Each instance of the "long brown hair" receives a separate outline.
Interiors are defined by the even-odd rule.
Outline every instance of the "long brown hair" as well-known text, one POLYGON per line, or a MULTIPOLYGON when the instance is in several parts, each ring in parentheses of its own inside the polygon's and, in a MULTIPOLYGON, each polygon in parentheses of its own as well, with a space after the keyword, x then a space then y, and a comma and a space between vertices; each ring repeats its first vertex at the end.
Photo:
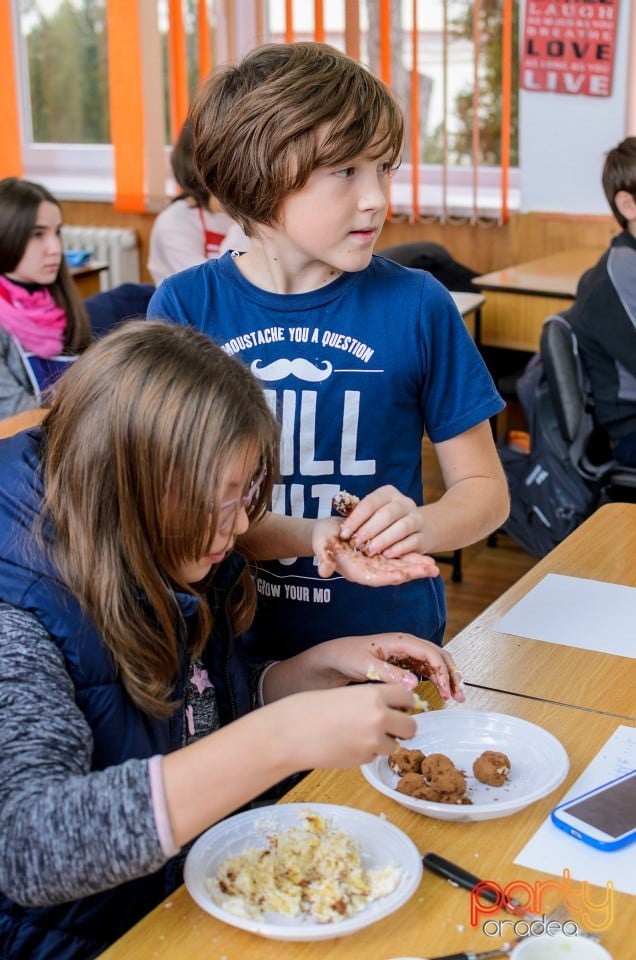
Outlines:
MULTIPOLYGON (((111 653, 130 697, 145 711, 158 717, 170 714, 176 705, 170 702, 178 672, 180 615, 174 589, 202 596, 187 650, 192 659, 200 654, 209 637, 213 615, 203 586, 199 592, 179 580, 179 565, 210 553, 224 478, 238 455, 266 469, 267 477, 249 513, 256 520, 265 513, 278 460, 278 427, 257 381, 245 366, 191 327, 171 326, 161 321, 136 321, 123 325, 88 348, 56 386, 52 407, 44 422, 44 517, 53 521, 52 558, 66 584, 90 616, 111 653)), ((237 633, 250 624, 256 606, 253 577, 245 570, 238 590, 232 591, 232 619, 237 633)))
MULTIPOLYGON (((21 261, 35 225, 40 204, 46 202, 54 204, 61 210, 60 204, 52 194, 40 184, 14 177, 8 177, 0 180, 0 274, 11 273, 21 261)), ((77 292, 63 255, 60 268, 54 281, 47 286, 57 304, 64 309, 67 319, 64 338, 64 348, 71 353, 80 353, 90 343, 90 320, 77 292)))

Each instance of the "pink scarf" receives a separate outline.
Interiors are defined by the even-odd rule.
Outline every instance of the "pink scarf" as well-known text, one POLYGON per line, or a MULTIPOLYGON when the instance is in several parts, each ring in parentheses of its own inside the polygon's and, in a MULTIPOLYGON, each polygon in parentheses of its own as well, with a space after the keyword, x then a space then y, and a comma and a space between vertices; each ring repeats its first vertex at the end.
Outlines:
POLYGON ((32 292, 0 275, 0 327, 16 338, 24 350, 46 358, 54 356, 62 352, 67 320, 65 310, 55 302, 49 290, 45 286, 32 292))

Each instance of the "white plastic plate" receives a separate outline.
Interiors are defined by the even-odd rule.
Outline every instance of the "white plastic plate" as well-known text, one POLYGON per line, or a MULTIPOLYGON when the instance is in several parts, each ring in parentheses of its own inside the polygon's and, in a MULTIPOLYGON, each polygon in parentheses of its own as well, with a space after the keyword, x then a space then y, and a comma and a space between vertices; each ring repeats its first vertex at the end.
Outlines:
POLYGON ((436 819, 465 822, 493 819, 512 815, 555 790, 565 778, 569 769, 569 759, 566 751, 558 739, 541 727, 511 715, 452 708, 416 715, 417 733, 412 739, 400 742, 408 749, 420 748, 424 754, 445 753, 466 776, 468 793, 473 805, 444 804, 417 799, 398 792, 396 788, 399 777, 390 768, 385 756, 361 767, 363 775, 374 788, 409 809, 436 819), (472 773, 473 762, 485 749, 504 752, 512 762, 508 781, 500 787, 490 787, 477 780, 472 773))
POLYGON ((421 855, 406 834, 388 821, 375 815, 344 806, 316 803, 291 803, 261 807, 238 814, 215 825, 197 839, 187 856, 184 871, 185 884, 191 896, 202 909, 226 923, 265 937, 282 940, 305 941, 329 939, 351 934, 393 913, 411 897, 420 884, 422 869, 421 855), (362 865, 365 869, 380 868, 393 864, 400 869, 400 878, 394 890, 386 896, 371 902, 355 915, 336 922, 322 923, 309 917, 293 918, 271 913, 258 920, 236 916, 215 901, 206 886, 206 880, 215 876, 222 861, 252 846, 266 847, 269 835, 301 824, 302 817, 309 810, 329 819, 333 827, 347 832, 357 839, 361 850, 362 865))

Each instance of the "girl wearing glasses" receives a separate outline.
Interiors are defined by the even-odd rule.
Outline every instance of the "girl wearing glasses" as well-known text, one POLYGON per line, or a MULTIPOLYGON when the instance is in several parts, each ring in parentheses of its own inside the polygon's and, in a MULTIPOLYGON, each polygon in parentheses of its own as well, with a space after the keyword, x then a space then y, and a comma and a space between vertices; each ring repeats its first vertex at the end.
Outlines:
MULTIPOLYGON (((270 555, 286 556, 291 550, 324 553, 325 541, 339 529, 337 519, 278 523, 266 510, 278 460, 278 428, 256 380, 246 368, 191 328, 137 321, 121 327, 88 349, 57 385, 52 408, 41 426, 0 442, 0 936, 13 960, 93 958, 177 886, 187 845, 205 829, 294 772, 312 768, 354 766, 394 749, 396 739, 412 736, 415 722, 407 713, 416 676, 386 662, 389 657, 406 658, 430 672, 444 698, 463 699, 451 658, 437 646, 407 635, 389 633, 329 641, 288 660, 250 671, 240 639, 255 612, 255 584, 236 542, 244 538, 256 555, 259 541, 268 541, 270 555), (245 538, 250 524, 259 536, 245 538), (365 683, 368 675, 387 682, 365 683)), ((376 583, 390 582, 397 570, 373 569, 376 583)), ((330 574, 336 561, 323 555, 321 569, 330 574)))

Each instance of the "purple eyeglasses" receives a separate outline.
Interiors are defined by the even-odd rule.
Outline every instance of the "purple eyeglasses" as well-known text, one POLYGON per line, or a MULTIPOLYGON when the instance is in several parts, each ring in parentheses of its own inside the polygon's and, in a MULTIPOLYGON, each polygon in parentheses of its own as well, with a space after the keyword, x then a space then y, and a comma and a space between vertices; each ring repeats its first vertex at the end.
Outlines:
POLYGON ((262 468, 252 481, 247 491, 243 496, 225 501, 220 504, 219 511, 219 529, 226 527, 230 524, 235 513, 239 509, 248 510, 259 493, 261 486, 266 475, 266 469, 262 468))

